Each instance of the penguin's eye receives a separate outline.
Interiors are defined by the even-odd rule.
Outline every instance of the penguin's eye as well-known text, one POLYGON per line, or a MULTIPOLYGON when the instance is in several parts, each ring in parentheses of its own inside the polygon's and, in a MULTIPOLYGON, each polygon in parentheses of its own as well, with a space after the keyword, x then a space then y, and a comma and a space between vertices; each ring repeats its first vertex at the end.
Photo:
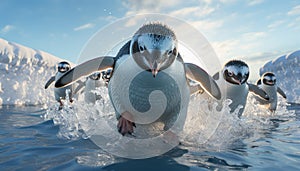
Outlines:
POLYGON ((141 45, 139 46, 139 50, 142 54, 146 48, 144 47, 146 46, 141 45))
POLYGON ((232 77, 233 75, 233 73, 229 71, 228 72, 228 76, 232 77))
POLYGON ((168 56, 172 55, 173 51, 174 50, 169 50, 167 54, 168 56))

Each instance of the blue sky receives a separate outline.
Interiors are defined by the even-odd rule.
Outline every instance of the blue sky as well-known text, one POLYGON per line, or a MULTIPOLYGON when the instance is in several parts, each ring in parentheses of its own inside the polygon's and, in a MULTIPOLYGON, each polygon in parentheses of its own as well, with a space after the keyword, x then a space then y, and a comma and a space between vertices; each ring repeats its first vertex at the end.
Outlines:
POLYGON ((120 18, 142 13, 160 13, 169 15, 186 21, 199 30, 208 40, 213 46, 216 52, 223 63, 230 59, 241 59, 247 62, 256 73, 250 73, 255 77, 258 72, 258 67, 262 65, 267 61, 275 58, 281 55, 300 49, 300 0, 294 0, 285 1, 277 0, 192 0, 188 1, 176 0, 147 0, 143 1, 135 0, 127 0, 123 1, 117 0, 104 1, 92 0, 83 1, 75 0, 29 0, 25 1, 11 0, 1 0, 0 9, 0 37, 9 41, 15 42, 32 48, 42 50, 69 61, 76 62, 80 52, 90 37, 100 29, 112 22, 120 18))

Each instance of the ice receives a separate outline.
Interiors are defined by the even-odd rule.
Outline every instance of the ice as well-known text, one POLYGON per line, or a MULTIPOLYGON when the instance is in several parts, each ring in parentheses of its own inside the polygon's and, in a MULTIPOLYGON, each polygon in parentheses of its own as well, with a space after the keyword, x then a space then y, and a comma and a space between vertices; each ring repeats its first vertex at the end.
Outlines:
POLYGON ((62 60, 59 58, 42 51, 32 49, 15 43, 9 42, 3 39, 0 39, 0 105, 30 105, 45 104, 49 100, 54 99, 53 94, 52 86, 48 89, 44 91, 44 85, 49 78, 54 75, 56 70, 55 65, 62 60))
POLYGON ((296 103, 300 103, 300 91, 299 87, 300 81, 300 50, 288 54, 280 57, 272 61, 267 62, 264 66, 260 68, 260 75, 261 75, 265 72, 274 72, 276 76, 277 80, 277 85, 281 88, 283 89, 287 96, 287 101, 290 102, 296 103))

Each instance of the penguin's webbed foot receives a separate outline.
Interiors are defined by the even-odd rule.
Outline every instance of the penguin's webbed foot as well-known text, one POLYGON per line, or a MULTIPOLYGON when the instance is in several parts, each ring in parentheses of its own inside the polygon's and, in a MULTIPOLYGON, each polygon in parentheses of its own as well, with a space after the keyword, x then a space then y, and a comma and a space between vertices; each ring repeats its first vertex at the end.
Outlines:
POLYGON ((118 132, 122 134, 124 136, 125 134, 129 134, 132 135, 133 131, 133 127, 136 127, 135 123, 132 120, 132 115, 128 112, 123 112, 118 121, 118 126, 117 124, 118 130, 118 132))

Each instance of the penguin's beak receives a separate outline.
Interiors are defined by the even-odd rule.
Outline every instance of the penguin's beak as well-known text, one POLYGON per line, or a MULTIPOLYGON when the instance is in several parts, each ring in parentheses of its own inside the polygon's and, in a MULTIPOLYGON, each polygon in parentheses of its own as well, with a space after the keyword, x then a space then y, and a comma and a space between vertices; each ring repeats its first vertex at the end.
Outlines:
POLYGON ((152 74, 154 78, 155 78, 158 72, 158 71, 159 70, 155 69, 150 70, 152 71, 152 74))
POLYGON ((154 78, 155 78, 159 70, 158 71, 158 66, 156 61, 155 61, 152 66, 152 67, 151 71, 154 78))

